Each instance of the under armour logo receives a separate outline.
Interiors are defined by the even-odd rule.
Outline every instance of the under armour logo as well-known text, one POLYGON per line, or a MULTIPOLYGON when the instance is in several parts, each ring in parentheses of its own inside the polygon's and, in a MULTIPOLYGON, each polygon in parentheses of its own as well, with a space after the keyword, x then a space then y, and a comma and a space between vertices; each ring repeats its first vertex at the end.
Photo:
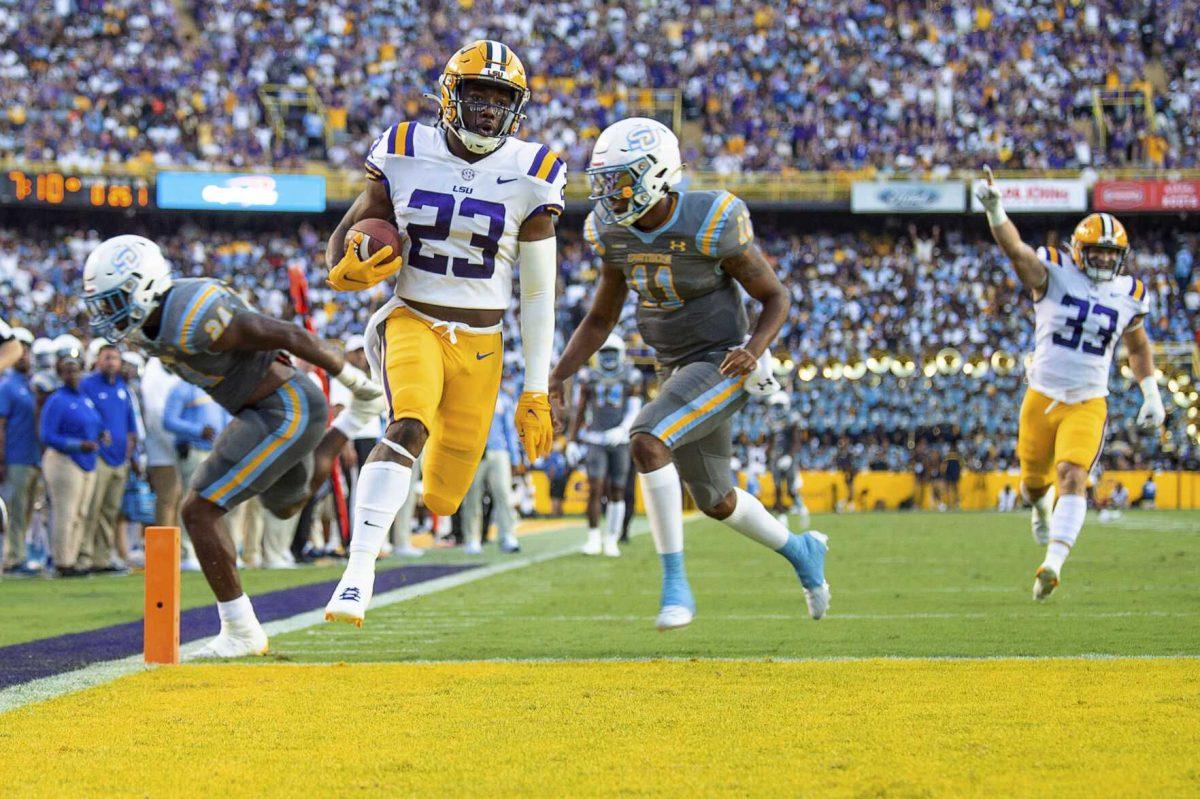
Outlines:
POLYGON ((346 587, 339 596, 339 600, 352 601, 361 601, 361 590, 357 587, 346 587))
POLYGON ((669 246, 672 251, 686 251, 687 246, 685 240, 671 240, 669 246))

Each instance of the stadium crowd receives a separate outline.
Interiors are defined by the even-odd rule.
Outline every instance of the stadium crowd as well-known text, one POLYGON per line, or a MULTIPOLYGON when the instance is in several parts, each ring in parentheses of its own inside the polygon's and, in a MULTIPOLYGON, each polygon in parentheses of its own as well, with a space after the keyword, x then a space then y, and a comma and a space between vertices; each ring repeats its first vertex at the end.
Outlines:
POLYGON ((606 3, 396 0, 263 3, 256 0, 2 0, 0 7, 0 91, 7 100, 0 124, 0 155, 80 166, 143 159, 159 165, 297 165, 309 159, 357 168, 366 142, 398 118, 430 119, 432 108, 425 99, 450 53, 472 37, 502 39, 524 58, 533 91, 525 129, 581 166, 599 129, 643 106, 640 88, 676 89, 683 119, 697 127, 684 162, 720 172, 851 169, 902 171, 976 168, 982 161, 1009 167, 1196 166, 1200 145, 1200 63, 1194 56, 1200 10, 1192 0, 1165 0, 1133 7, 1122 0, 1011 1, 983 5, 905 0, 783 0, 759 3, 611 0, 606 3), (276 97, 289 124, 276 126, 261 95, 276 97))

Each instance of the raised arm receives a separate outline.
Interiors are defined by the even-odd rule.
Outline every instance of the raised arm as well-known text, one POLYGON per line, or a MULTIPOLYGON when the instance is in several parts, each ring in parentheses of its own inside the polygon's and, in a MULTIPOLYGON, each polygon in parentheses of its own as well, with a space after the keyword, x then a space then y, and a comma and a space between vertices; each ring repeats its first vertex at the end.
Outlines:
POLYGON ((738 253, 722 261, 721 268, 741 285, 751 297, 762 305, 750 339, 745 346, 732 350, 721 365, 721 372, 728 377, 747 375, 756 368, 757 362, 776 337, 787 317, 791 300, 774 270, 755 242, 738 253))
POLYGON ((989 166, 984 166, 984 180, 977 185, 976 195, 984 208, 993 238, 1011 262, 1020 280, 1031 291, 1036 301, 1044 293, 1048 280, 1047 268, 1038 257, 1036 251, 1022 240, 1018 231, 1007 215, 1002 205, 1000 189, 995 185, 994 177, 989 166))

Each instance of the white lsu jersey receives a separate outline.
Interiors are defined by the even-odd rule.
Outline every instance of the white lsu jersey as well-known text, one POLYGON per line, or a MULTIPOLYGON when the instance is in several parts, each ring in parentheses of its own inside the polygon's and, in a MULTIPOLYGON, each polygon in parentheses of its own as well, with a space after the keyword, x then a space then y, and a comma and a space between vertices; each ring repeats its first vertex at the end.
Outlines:
POLYGON ((524 222, 539 212, 562 213, 567 168, 546 146, 510 137, 495 151, 471 164, 450 153, 442 128, 406 121, 388 129, 372 146, 365 165, 368 179, 385 183, 395 210, 395 225, 408 236, 403 268, 396 274, 395 297, 464 309, 506 309, 511 301, 513 275, 519 252, 518 232, 524 222))
POLYGON ((1039 247, 1036 253, 1047 269, 1048 280, 1044 296, 1036 302, 1035 348, 1027 379, 1033 389, 1059 402, 1072 404, 1107 395, 1112 359, 1119 339, 1131 324, 1139 326, 1150 308, 1144 283, 1130 275, 1120 275, 1110 281, 1097 283, 1088 278, 1076 264, 1070 254, 1050 247, 1039 247))

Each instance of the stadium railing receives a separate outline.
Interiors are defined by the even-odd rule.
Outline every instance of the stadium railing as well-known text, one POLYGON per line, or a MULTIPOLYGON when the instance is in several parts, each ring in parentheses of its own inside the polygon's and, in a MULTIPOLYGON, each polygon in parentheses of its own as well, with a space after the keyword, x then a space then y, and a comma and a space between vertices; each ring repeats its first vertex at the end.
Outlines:
MULTIPOLYGON (((961 170, 942 173, 913 171, 895 172, 866 168, 852 171, 809 171, 787 170, 772 173, 754 172, 722 174, 710 171, 692 170, 688 172, 689 187, 695 189, 726 189, 749 201, 784 203, 841 204, 849 201, 853 184, 862 181, 919 181, 933 183, 970 182, 980 177, 977 171, 961 170)), ((364 179, 361 170, 332 168, 319 163, 312 163, 300 169, 263 166, 240 168, 224 165, 207 168, 185 165, 160 166, 147 159, 115 163, 87 164, 7 158, 0 160, 0 175, 14 169, 30 172, 52 171, 81 176, 100 175, 153 179, 158 171, 217 173, 296 174, 320 175, 325 178, 328 202, 336 205, 350 203, 362 189, 364 179)), ((1137 167, 1112 169, 1007 170, 995 167, 995 177, 1002 179, 1063 179, 1128 180, 1147 179, 1200 180, 1200 169, 1156 169, 1137 167)), ((573 172, 568 180, 567 199, 574 202, 584 201, 588 194, 585 175, 573 172)))

